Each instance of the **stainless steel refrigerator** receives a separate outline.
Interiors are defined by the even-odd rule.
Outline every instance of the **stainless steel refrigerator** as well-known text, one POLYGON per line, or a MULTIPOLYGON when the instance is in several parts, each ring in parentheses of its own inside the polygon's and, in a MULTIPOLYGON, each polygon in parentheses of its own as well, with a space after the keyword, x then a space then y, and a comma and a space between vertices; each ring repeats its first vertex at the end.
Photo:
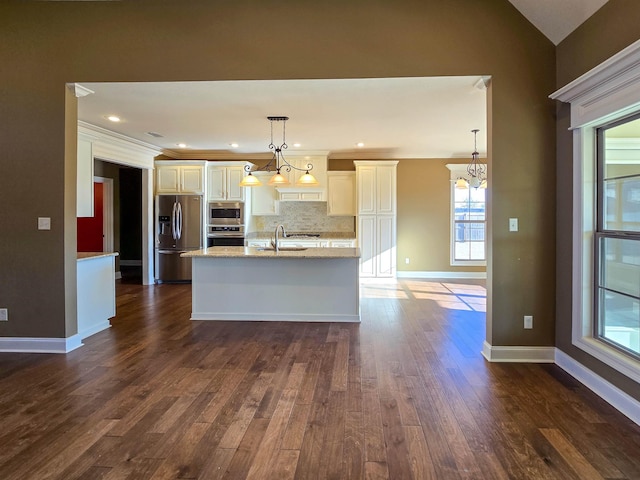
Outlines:
POLYGON ((155 276, 157 282, 179 282, 190 281, 192 277, 191 264, 191 258, 181 258, 180 254, 188 251, 202 248, 203 230, 203 197, 199 195, 157 195, 155 201, 156 235, 155 266, 155 276))

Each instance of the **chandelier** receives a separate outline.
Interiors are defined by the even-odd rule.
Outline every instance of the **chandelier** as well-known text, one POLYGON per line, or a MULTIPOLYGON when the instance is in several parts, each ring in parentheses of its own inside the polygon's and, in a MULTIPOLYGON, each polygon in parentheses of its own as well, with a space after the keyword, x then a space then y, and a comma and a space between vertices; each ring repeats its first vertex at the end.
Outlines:
POLYGON ((271 160, 264 166, 253 170, 249 164, 244 167, 247 174, 240 183, 240 186, 248 187, 259 186, 263 183, 251 173, 257 171, 275 172, 267 184, 277 186, 289 185, 290 181, 285 176, 281 174, 281 170, 290 173, 292 169, 306 172, 296 181, 296 185, 303 186, 311 186, 320 184, 315 177, 308 172, 314 168, 311 163, 307 164, 305 168, 300 168, 293 165, 288 162, 282 152, 288 148, 286 141, 286 121, 290 118, 285 116, 268 116, 267 118, 270 122, 271 137, 268 147, 273 153, 271 160), (274 144, 274 123, 282 122, 282 143, 279 145, 274 144))
POLYGON ((474 150, 472 153, 472 158, 470 163, 467 167, 467 171, 468 177, 462 177, 457 179, 456 184, 456 188, 466 188, 470 187, 477 188, 486 188, 487 184, 487 177, 486 175, 487 165, 479 162, 479 154, 477 150, 477 137, 478 129, 474 129, 471 131, 474 135, 474 150))

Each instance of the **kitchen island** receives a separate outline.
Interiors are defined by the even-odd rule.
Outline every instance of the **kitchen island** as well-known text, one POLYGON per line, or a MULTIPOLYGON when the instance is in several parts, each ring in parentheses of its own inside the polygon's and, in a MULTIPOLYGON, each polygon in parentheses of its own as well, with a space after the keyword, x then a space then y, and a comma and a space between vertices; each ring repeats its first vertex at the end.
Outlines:
POLYGON ((316 248, 275 250, 250 247, 212 247, 185 253, 181 256, 192 258, 192 320, 287 321, 335 322, 359 322, 359 261, 360 253, 358 248, 316 248))

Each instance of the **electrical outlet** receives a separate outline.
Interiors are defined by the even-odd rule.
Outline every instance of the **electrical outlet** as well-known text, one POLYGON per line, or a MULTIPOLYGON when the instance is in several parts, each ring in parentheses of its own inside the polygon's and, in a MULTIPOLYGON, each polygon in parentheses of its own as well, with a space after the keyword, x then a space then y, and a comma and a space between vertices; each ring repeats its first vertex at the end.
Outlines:
POLYGON ((533 316, 525 315, 524 318, 524 328, 527 329, 532 329, 533 327, 533 316))
POLYGON ((405 260, 405 264, 409 264, 410 262, 410 261, 409 257, 406 257, 405 260))
POLYGON ((6 308, 0 308, 0 321, 8 321, 8 309, 6 308))
POLYGON ((509 231, 513 232, 517 232, 518 230, 518 218, 509 218, 509 231))

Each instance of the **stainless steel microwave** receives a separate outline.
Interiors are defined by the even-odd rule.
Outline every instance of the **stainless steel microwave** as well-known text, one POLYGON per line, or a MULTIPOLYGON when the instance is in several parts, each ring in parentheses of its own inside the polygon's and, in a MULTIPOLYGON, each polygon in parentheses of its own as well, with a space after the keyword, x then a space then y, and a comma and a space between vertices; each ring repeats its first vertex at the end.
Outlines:
POLYGON ((211 226, 240 226, 244 225, 244 204, 241 202, 208 202, 208 224, 211 226))

